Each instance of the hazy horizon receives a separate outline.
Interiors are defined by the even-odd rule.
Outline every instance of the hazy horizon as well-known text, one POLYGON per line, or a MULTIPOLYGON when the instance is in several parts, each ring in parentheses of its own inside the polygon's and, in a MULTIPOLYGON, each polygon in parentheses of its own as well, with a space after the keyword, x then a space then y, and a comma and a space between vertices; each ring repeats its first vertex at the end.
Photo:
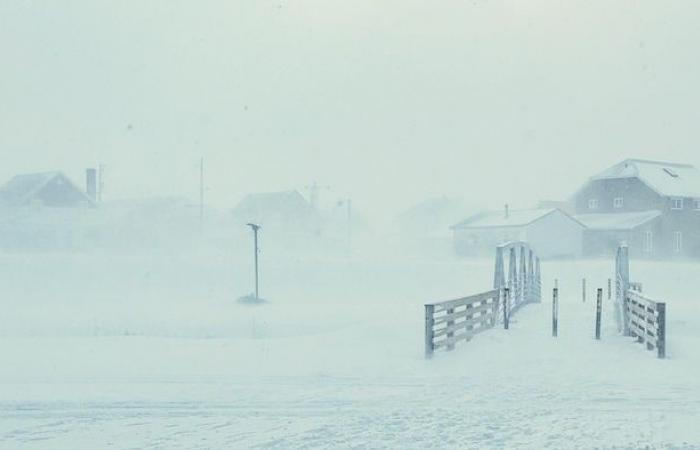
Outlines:
POLYGON ((0 183, 19 173, 60 169, 82 184, 84 168, 102 163, 107 167, 105 199, 170 195, 198 198, 200 157, 205 157, 208 204, 230 208, 249 192, 301 189, 314 181, 332 187, 327 200, 350 196, 359 210, 372 217, 388 217, 425 198, 443 195, 463 197, 498 208, 505 202, 524 207, 542 199, 565 199, 589 176, 627 157, 700 163, 695 146, 698 91, 693 88, 700 71, 695 52, 700 33, 692 20, 700 11, 698 3, 637 1, 607 2, 488 1, 464 2, 330 1, 150 2, 69 1, 57 3, 8 1, 0 4, 0 47, 3 69, 0 74, 0 144, 5 162, 0 168, 0 183))

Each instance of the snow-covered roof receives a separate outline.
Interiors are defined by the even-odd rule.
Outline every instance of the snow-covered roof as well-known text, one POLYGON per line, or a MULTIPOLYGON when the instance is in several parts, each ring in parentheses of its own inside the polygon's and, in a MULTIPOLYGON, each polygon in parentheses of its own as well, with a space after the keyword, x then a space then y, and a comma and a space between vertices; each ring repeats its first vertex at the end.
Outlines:
POLYGON ((468 228, 480 228, 511 227, 526 226, 544 217, 557 211, 568 216, 566 213, 554 208, 548 208, 545 209, 510 210, 506 216, 505 211, 491 211, 479 214, 452 226, 453 229, 468 228))
POLYGON ((592 177, 591 180, 630 178, 637 178, 659 194, 663 196, 676 197, 700 197, 700 170, 691 165, 666 162, 635 159, 628 159, 592 177))
POLYGON ((654 210, 649 211, 622 213, 607 213, 585 214, 573 216, 579 221, 585 225, 587 229, 594 230, 631 230, 643 225, 653 220, 658 218, 662 215, 661 211, 654 210))
POLYGON ((71 187, 77 195, 81 196, 84 200, 90 204, 94 204, 93 200, 88 196, 69 179, 66 175, 59 171, 46 172, 16 175, 0 188, 0 200, 8 204, 19 205, 25 204, 44 189, 48 184, 57 179, 61 182, 71 187))
POLYGON ((296 190, 279 192, 257 193, 249 194, 241 200, 239 204, 232 211, 233 215, 245 220, 261 220, 266 217, 288 217, 307 218, 313 216, 315 213, 310 203, 296 190))

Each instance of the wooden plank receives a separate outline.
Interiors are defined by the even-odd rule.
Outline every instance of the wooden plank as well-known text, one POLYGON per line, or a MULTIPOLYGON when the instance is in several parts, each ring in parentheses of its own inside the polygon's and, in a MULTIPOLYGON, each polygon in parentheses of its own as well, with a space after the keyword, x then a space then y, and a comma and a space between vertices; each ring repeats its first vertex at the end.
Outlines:
POLYGON ((628 315, 631 320, 635 320, 639 325, 656 330, 658 327, 656 318, 651 318, 647 316, 642 313, 640 313, 636 310, 628 308, 628 315))
POLYGON ((489 303, 473 308, 468 309, 448 315, 444 315, 438 316, 434 318, 434 325, 438 325, 461 318, 466 317, 464 318, 474 317, 478 313, 482 313, 490 311, 494 309, 495 303, 489 303))
POLYGON ((637 324, 631 321, 630 326, 631 332, 635 334, 638 338, 642 339, 646 343, 655 346, 657 341, 656 337, 646 332, 648 331, 641 327, 637 324))
POLYGON ((638 292, 632 290, 628 290, 627 293, 627 298, 641 303, 645 303, 651 307, 655 309, 656 309, 657 303, 659 302, 656 302, 642 295, 638 292))
POLYGON ((436 307, 436 311, 443 311, 447 309, 491 299, 498 296, 498 289, 489 291, 470 296, 452 300, 437 302, 426 303, 426 305, 432 305, 436 307))
POLYGON ((641 324, 645 324, 651 327, 656 328, 656 319, 650 317, 639 311, 635 309, 628 308, 628 312, 631 318, 635 318, 634 319, 641 324))
POLYGON ((485 315, 477 318, 467 320, 455 323, 444 328, 434 330, 433 335, 436 338, 452 332, 464 329, 467 329, 467 327, 479 324, 485 324, 482 326, 486 327, 486 324, 490 324, 492 319, 492 315, 485 315))

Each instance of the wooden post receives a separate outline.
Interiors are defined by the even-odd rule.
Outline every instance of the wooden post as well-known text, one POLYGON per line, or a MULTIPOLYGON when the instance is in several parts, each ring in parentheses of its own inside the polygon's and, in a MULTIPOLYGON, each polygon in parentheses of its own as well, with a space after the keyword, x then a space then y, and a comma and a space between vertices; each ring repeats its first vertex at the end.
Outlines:
POLYGON ((552 317, 552 336, 557 338, 558 334, 558 288, 554 287, 553 292, 552 317))
POLYGON ((599 288, 597 291, 596 315, 595 334, 596 340, 600 340, 601 332, 601 321, 602 305, 602 301, 603 289, 599 288))
POLYGON ((506 287, 503 291, 504 301, 503 306, 504 304, 503 313, 504 329, 509 329, 509 316, 510 294, 510 289, 506 287))
POLYGON ((585 304, 586 298, 586 280, 584 277, 582 280, 582 300, 585 304))
POLYGON ((537 281, 535 277, 534 258, 534 253, 532 249, 529 249, 528 256, 528 273, 527 277, 528 283, 528 302, 537 302, 537 281))
POLYGON ((434 305, 425 305, 425 357, 428 359, 432 357, 434 350, 434 342, 433 344, 434 336, 434 305))
MULTIPOLYGON (((446 339, 450 339, 454 337, 454 331, 448 331, 446 335, 446 339)), ((454 308, 449 308, 446 312, 448 317, 452 316, 454 313, 454 308)), ((446 324, 448 328, 454 325, 454 320, 448 320, 446 324)), ((449 343, 447 346, 447 350, 453 350, 455 346, 454 347, 454 343, 449 343)))
POLYGON ((657 306, 658 318, 657 316, 658 326, 657 346, 658 358, 665 358, 666 350, 666 303, 658 303, 657 306))
POLYGON ((517 294, 517 302, 521 304, 528 301, 526 294, 527 290, 527 286, 526 259, 526 247, 524 246, 520 246, 519 257, 519 289, 517 294))
POLYGON ((611 300, 612 298, 612 283, 610 278, 608 278, 607 283, 607 290, 608 288, 607 296, 608 300, 611 300))
POLYGON ((516 251, 515 247, 511 247, 510 251, 509 262, 509 276, 508 283, 507 287, 514 297, 512 302, 510 298, 507 300, 513 305, 511 306, 516 306, 518 287, 517 261, 516 256, 516 251))

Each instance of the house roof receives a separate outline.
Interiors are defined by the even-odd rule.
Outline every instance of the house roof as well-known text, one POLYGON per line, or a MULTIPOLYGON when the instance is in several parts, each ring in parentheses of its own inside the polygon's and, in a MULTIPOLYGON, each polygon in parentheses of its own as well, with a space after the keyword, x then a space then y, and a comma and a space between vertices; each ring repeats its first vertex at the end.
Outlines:
POLYGON ((452 226, 453 229, 468 228, 486 228, 526 226, 552 213, 559 212, 569 217, 569 215, 555 208, 548 208, 544 209, 510 210, 507 217, 503 211, 491 211, 479 214, 452 226))
POLYGON ((252 212, 259 213, 271 212, 280 213, 302 213, 309 214, 313 213, 313 209, 309 202, 296 190, 288 191, 260 193, 249 194, 244 197, 233 210, 233 214, 248 214, 252 212))
POLYGON ((691 165, 666 162, 635 159, 627 159, 592 177, 590 181, 608 179, 631 178, 637 178, 659 194, 663 196, 676 197, 700 197, 700 170, 691 165))
POLYGON ((576 215, 575 218, 585 225, 587 229, 604 231, 621 230, 631 230, 648 223, 660 217, 663 214, 657 210, 652 210, 648 211, 623 213, 610 213, 606 214, 602 213, 576 215))
POLYGON ((0 198, 3 202, 16 205, 20 205, 30 201, 32 197, 38 193, 48 184, 55 179, 59 178, 72 187, 86 199, 90 204, 95 202, 88 196, 60 171, 46 172, 16 175, 0 188, 0 198))

